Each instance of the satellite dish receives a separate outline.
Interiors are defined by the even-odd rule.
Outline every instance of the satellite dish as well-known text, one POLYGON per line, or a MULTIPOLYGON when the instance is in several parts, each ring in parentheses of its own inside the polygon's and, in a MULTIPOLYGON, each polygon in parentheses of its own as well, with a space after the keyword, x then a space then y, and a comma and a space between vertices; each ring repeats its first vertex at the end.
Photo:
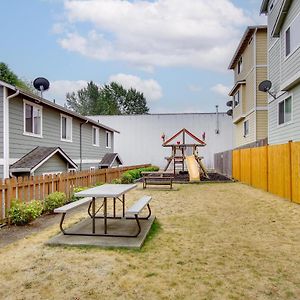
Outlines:
POLYGON ((259 84, 258 90, 259 88, 259 91, 264 92, 269 92, 270 88, 271 90, 272 85, 271 81, 267 80, 263 81, 259 84))
POLYGON ((41 77, 36 78, 33 82, 33 84, 35 88, 36 89, 41 92, 41 97, 43 96, 43 92, 49 89, 50 85, 49 81, 45 78, 41 77))
POLYGON ((233 101, 231 100, 226 103, 226 104, 228 107, 232 107, 233 103, 233 101))
POLYGON ((230 116, 232 116, 233 112, 233 110, 231 109, 227 111, 227 115, 230 116))

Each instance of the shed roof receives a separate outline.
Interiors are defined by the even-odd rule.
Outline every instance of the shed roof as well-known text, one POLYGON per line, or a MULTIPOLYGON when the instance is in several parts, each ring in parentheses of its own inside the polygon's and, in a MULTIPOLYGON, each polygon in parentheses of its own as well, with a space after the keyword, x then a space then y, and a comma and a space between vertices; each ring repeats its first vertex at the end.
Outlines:
POLYGON ((113 132, 120 133, 120 132, 114 129, 100 123, 82 115, 76 112, 66 108, 51 101, 45 99, 22 89, 18 87, 12 85, 0 80, 0 86, 3 86, 15 91, 19 91, 19 93, 25 96, 30 100, 39 103, 41 103, 48 106, 58 110, 64 113, 78 118, 84 121, 92 124, 96 126, 104 129, 108 131, 113 132))
POLYGON ((106 153, 102 159, 99 165, 105 167, 111 167, 116 160, 118 161, 118 164, 123 164, 123 163, 118 153, 106 153))
POLYGON ((77 169, 77 166, 73 160, 59 147, 46 147, 38 146, 24 156, 16 162, 10 166, 10 171, 13 172, 32 172, 38 168, 42 165, 50 158, 57 153, 59 153, 63 159, 69 163, 72 167, 73 168, 77 169))

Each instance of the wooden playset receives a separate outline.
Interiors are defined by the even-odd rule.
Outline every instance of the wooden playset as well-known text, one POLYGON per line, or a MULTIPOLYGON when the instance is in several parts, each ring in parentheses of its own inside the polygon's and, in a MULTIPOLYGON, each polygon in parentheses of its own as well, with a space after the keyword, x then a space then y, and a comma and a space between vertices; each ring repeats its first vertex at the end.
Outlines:
MULTIPOLYGON (((163 142, 162 147, 171 147, 171 156, 166 158, 167 164, 164 170, 166 172, 173 162, 173 174, 175 175, 177 171, 185 172, 185 165, 186 163, 188 174, 189 172, 190 181, 200 181, 202 176, 209 178, 207 171, 202 161, 203 157, 199 156, 198 152, 198 148, 206 146, 206 143, 193 134, 189 131, 184 128, 167 140, 163 142)), ((204 140, 205 138, 205 134, 203 134, 204 140)), ((164 134, 162 137, 164 141, 164 134)))

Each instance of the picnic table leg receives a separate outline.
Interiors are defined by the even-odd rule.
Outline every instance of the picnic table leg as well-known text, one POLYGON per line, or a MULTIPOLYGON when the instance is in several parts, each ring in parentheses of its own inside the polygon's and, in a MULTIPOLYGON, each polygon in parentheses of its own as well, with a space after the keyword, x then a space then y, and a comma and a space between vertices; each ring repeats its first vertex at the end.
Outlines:
POLYGON ((122 195, 123 207, 123 214, 122 214, 124 219, 125 215, 125 194, 122 195))
POLYGON ((107 199, 105 196, 104 201, 104 234, 107 234, 107 199))
POLYGON ((93 225, 92 230, 94 234, 95 232, 95 199, 96 201, 95 197, 93 197, 92 204, 92 216, 93 216, 92 220, 93 222, 92 227, 93 225))
POLYGON ((113 215, 114 219, 116 215, 115 203, 116 205, 116 198, 113 198, 113 215))

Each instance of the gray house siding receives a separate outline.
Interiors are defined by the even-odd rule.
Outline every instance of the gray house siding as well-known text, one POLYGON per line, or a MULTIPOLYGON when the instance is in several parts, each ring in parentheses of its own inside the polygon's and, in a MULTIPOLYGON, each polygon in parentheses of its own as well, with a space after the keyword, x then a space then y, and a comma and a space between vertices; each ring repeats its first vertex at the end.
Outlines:
MULTIPOLYGON (((285 32, 291 24, 295 18, 300 12, 300 0, 296 1, 294 0, 292 3, 288 13, 286 17, 285 21, 281 30, 281 39, 280 37, 281 45, 281 83, 283 83, 288 79, 295 75, 296 73, 300 71, 300 48, 299 48, 292 54, 287 58, 286 59, 285 52, 285 32)), ((298 28, 298 34, 300 34, 300 28, 298 28)))
POLYGON ((43 175, 44 173, 57 172, 67 172, 68 170, 68 162, 65 161, 59 154, 55 154, 47 161, 40 167, 34 172, 34 175, 43 175))
POLYGON ((269 38, 270 44, 272 43, 273 39, 271 36, 272 33, 277 19, 277 17, 282 6, 284 0, 278 0, 274 6, 271 12, 270 10, 270 6, 272 3, 272 1, 270 1, 268 8, 269 13, 268 20, 268 26, 269 38))
POLYGON ((3 87, 0 86, 0 159, 4 158, 3 157, 3 87))
POLYGON ((3 177, 3 165, 0 165, 0 179, 4 178, 3 177))
MULTIPOLYGON (((56 109, 43 105, 42 112, 42 138, 29 136, 24 134, 23 105, 23 96, 12 98, 9 103, 10 113, 9 117, 10 137, 10 160, 16 160, 20 158, 37 146, 60 146, 74 162, 79 166, 80 158, 80 125, 83 121, 73 116, 72 121, 72 142, 61 141, 61 113, 56 109)), ((89 168, 90 164, 92 164, 96 167, 106 152, 112 152, 114 148, 106 149, 105 144, 105 129, 99 128, 99 147, 92 145, 92 124, 88 123, 82 125, 82 151, 83 169, 89 168)))
MULTIPOLYGON (((273 84, 272 91, 277 97, 276 101, 271 97, 269 97, 269 143, 274 144, 285 143, 291 140, 296 141, 300 141, 300 86, 299 84, 286 93, 281 90, 284 84, 299 72, 300 68, 300 47, 287 58, 285 52, 285 31, 291 24, 291 23, 300 12, 300 1, 293 0, 282 26, 279 38, 270 38, 269 51, 269 78, 273 84), (292 121, 278 126, 278 103, 290 95, 292 96, 292 121)), ((268 17, 269 35, 271 33, 283 2, 283 0, 279 0, 269 14, 268 17)))
POLYGON ((268 61, 269 67, 269 77, 272 82, 272 92, 276 94, 280 91, 280 86, 281 82, 280 75, 280 64, 278 63, 280 58, 280 40, 279 42, 278 38, 276 42, 269 51, 269 63, 268 61))
POLYGON ((276 144, 285 143, 291 140, 296 141, 300 141, 300 85, 299 85, 291 91, 292 99, 292 120, 289 124, 278 125, 278 103, 284 99, 288 96, 287 94, 283 95, 269 104, 269 144, 276 144))

